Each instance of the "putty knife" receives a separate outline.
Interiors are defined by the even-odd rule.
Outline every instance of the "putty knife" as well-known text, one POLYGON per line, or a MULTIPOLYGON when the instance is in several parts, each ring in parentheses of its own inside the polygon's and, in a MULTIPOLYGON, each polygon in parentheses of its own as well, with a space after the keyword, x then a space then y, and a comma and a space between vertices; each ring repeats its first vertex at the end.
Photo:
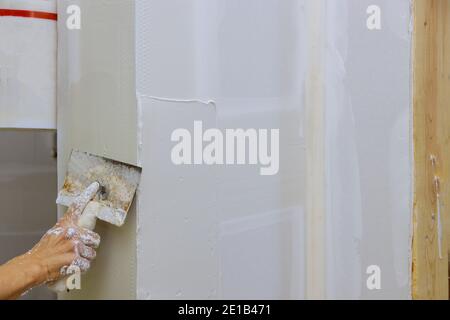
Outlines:
POLYGON ((99 182, 101 190, 91 202, 88 206, 92 207, 95 206, 97 211, 97 218, 117 226, 122 226, 125 221, 127 213, 131 205, 140 180, 141 169, 135 166, 123 163, 97 156, 75 150, 73 150, 68 164, 68 168, 63 187, 60 191, 56 203, 60 205, 70 206, 77 197, 90 185, 94 182, 99 182))
MULTIPOLYGON (((85 189, 93 183, 98 182, 100 186, 99 191, 92 201, 87 205, 79 220, 78 225, 84 228, 91 230, 95 229, 96 220, 99 219, 119 227, 123 225, 134 198, 140 180, 141 168, 76 150, 72 150, 63 187, 60 191, 56 202, 57 204, 69 207, 85 189)), ((65 278, 59 281, 49 286, 53 290, 59 292, 66 290, 65 278)))

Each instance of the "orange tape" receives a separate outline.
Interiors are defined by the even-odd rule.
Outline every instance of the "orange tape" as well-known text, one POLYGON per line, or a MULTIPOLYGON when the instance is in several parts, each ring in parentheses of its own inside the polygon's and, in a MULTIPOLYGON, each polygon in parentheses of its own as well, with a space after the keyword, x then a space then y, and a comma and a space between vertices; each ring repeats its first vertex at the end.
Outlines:
POLYGON ((56 21, 57 19, 57 14, 55 13, 36 11, 21 10, 5 9, 0 9, 0 16, 12 16, 16 17, 33 18, 39 19, 52 20, 56 21))

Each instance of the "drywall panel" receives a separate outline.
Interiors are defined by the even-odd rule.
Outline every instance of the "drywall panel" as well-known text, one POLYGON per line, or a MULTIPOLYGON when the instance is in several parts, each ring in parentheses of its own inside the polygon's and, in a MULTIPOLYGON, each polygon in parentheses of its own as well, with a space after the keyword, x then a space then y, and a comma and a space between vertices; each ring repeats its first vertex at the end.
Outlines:
POLYGON ((142 107, 143 141, 141 161, 145 169, 140 190, 138 229, 138 297, 142 299, 157 298, 178 298, 193 299, 217 297, 218 270, 217 229, 217 212, 216 208, 217 196, 215 186, 217 176, 215 167, 207 166, 177 167, 172 164, 170 138, 174 130, 193 126, 194 121, 202 121, 204 130, 216 127, 216 114, 214 106, 197 103, 177 103, 160 101, 143 97, 140 101, 142 107))
POLYGON ((327 298, 409 298, 411 187, 410 99, 411 61, 410 0, 380 1, 382 29, 371 31, 366 27, 368 0, 325 1, 317 8, 313 1, 239 0, 138 1, 79 2, 84 10, 82 30, 73 32, 61 28, 60 68, 60 170, 61 180, 68 154, 73 147, 129 162, 137 161, 144 167, 138 205, 137 237, 131 220, 123 230, 102 226, 103 246, 94 269, 85 279, 86 289, 74 297, 92 298, 137 297, 143 299, 184 298, 304 298, 305 294, 306 248, 306 231, 322 245, 326 256, 316 260, 318 270, 325 270, 324 288, 316 291, 327 298), (172 130, 184 128, 191 132, 196 120, 202 120, 205 127, 224 129, 280 129, 280 165, 278 175, 261 177, 258 166, 175 166, 170 158, 172 130), (307 202, 314 198, 313 177, 321 177, 320 171, 307 177, 308 165, 314 165, 310 153, 315 131, 322 126, 325 151, 316 153, 318 162, 323 156, 324 202, 325 218, 320 216, 314 229, 306 230, 307 202), (366 268, 372 265, 380 266, 382 273, 381 290, 368 290, 366 268), (306 24, 315 7, 323 24, 306 24), (133 88, 134 76, 131 49, 136 47, 136 93, 133 88), (136 44, 128 33, 133 27, 133 9, 136 15, 136 44), (318 121, 319 127, 306 123, 305 112, 318 121), (322 117, 314 118, 315 104, 321 104, 322 117), (137 276, 134 272, 135 235, 137 239, 137 276), (138 115, 134 109, 134 93, 138 96, 138 115), (319 79, 311 65, 320 67, 319 79))
MULTIPOLYGON (((58 179, 61 187, 70 153, 74 148, 128 163, 136 164, 137 147, 136 110, 134 64, 134 2, 117 0, 109 1, 63 1, 58 1, 59 22, 58 81, 58 179), (78 4, 81 9, 81 30, 66 29, 66 9, 69 4, 78 4)), ((135 212, 132 208, 125 226, 118 228, 99 221, 97 229, 102 238, 102 244, 98 251, 98 256, 89 273, 83 278, 82 285, 83 290, 63 297, 71 299, 110 299, 114 298, 127 299, 135 298, 135 275, 136 233, 135 212)))
POLYGON ((410 252, 412 164, 411 153, 411 29, 411 3, 407 0, 387 1, 348 0, 339 2, 327 1, 326 103, 325 121, 326 125, 326 168, 327 194, 326 239, 327 297, 353 299, 410 298, 410 252), (369 290, 365 282, 369 276, 366 271, 371 264, 381 268, 381 290, 369 290), (369 30, 366 23, 370 15, 366 12, 371 5, 377 5, 381 11, 381 30, 369 30))
POLYGON ((56 63, 57 45, 56 0, 0 0, 0 65, 0 127, 7 128, 21 128, 56 129, 56 63), (40 16, 27 16, 37 11, 47 13, 40 16), (18 10, 22 11, 26 17, 16 15, 18 10))
POLYGON ((138 208, 137 292, 140 299, 241 298, 304 298, 304 260, 305 146, 303 128, 304 66, 304 1, 253 0, 244 2, 235 0, 156 1, 138 0, 136 4, 136 73, 140 126, 140 159, 143 169, 138 208), (176 128, 185 128, 193 133, 194 120, 202 120, 205 128, 214 127, 221 129, 280 129, 280 163, 278 175, 261 176, 257 165, 175 166, 170 157, 172 147, 171 134, 176 128))

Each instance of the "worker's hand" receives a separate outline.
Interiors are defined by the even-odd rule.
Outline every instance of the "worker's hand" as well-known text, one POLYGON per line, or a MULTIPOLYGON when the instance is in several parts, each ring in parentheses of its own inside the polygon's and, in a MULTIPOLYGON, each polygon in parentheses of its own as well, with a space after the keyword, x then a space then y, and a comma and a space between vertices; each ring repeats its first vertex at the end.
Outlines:
POLYGON ((74 269, 69 267, 74 266, 79 268, 81 272, 87 271, 90 267, 90 262, 95 258, 96 254, 94 248, 98 248, 100 241, 100 236, 96 233, 78 226, 78 220, 83 212, 87 204, 91 201, 98 191, 99 187, 99 183, 94 183, 81 194, 56 225, 46 233, 39 243, 31 250, 26 255, 31 263, 39 265, 42 269, 40 283, 45 283, 55 281, 66 274, 68 270, 74 269))

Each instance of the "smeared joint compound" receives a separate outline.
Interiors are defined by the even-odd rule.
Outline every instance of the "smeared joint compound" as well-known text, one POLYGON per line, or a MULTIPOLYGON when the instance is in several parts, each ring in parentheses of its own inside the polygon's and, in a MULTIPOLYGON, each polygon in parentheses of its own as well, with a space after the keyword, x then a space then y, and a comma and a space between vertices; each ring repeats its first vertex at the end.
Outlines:
POLYGON ((443 239, 442 232, 441 209, 440 198, 440 181, 439 177, 436 176, 434 180, 435 184, 436 197, 437 215, 437 222, 438 242, 438 246, 439 258, 443 260, 442 249, 442 237, 443 239))
POLYGON ((430 160, 433 168, 436 168, 437 159, 436 156, 432 155, 430 155, 430 160))
POLYGON ((152 96, 142 95, 142 97, 144 97, 152 99, 159 101, 167 102, 180 103, 198 103, 206 105, 212 105, 215 109, 216 107, 216 102, 213 100, 209 100, 189 99, 177 99, 162 97, 152 96))
MULTIPOLYGON (((443 259, 442 250, 442 225, 441 214, 440 193, 440 179, 437 175, 434 178, 434 191, 436 195, 437 216, 437 220, 438 246, 439 259, 443 259)), ((430 155, 430 159, 432 167, 436 172, 437 162, 437 157, 434 155, 430 155)))

